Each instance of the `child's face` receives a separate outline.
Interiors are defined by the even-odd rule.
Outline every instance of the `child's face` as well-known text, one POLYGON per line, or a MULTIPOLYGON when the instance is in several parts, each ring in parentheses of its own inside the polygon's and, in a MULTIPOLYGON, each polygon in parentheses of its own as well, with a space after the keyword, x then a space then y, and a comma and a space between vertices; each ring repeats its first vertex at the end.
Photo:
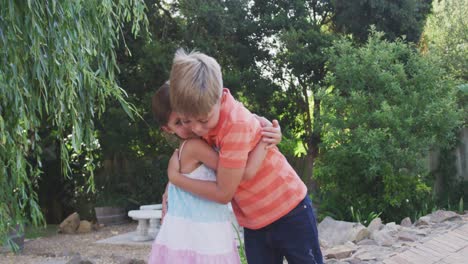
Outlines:
POLYGON ((163 126, 163 130, 166 132, 170 133, 174 133, 179 137, 183 139, 191 138, 196 136, 190 129, 183 126, 181 120, 180 116, 175 113, 176 112, 171 112, 170 116, 169 117, 167 125, 163 126))
POLYGON ((183 126, 190 130, 194 133, 199 136, 203 136, 207 134, 211 130, 217 126, 219 120, 220 112, 220 101, 214 105, 209 113, 205 116, 192 117, 186 116, 181 116, 183 126))

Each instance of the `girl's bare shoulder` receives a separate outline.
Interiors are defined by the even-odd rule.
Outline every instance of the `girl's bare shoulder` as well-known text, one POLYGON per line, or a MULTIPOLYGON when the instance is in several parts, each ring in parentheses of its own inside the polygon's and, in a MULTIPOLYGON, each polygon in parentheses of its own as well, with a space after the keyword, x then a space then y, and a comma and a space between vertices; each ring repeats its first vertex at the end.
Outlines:
POLYGON ((208 145, 203 139, 199 138, 193 138, 191 139, 186 140, 184 149, 185 148, 189 148, 192 149, 200 147, 207 147, 208 145))
POLYGON ((182 149, 183 156, 184 155, 188 157, 194 157, 199 153, 203 151, 208 147, 209 147, 207 143, 203 140, 198 138, 194 138, 192 139, 188 139, 184 141, 181 145, 179 149, 182 149))

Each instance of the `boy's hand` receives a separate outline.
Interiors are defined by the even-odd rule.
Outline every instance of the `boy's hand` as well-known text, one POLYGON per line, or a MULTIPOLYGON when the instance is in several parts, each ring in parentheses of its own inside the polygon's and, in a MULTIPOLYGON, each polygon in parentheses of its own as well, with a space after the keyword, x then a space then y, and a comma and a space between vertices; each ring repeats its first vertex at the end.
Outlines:
POLYGON ((267 143, 269 144, 266 146, 266 150, 280 143, 282 138, 281 128, 277 120, 273 120, 272 126, 270 126, 262 127, 262 141, 267 143))
POLYGON ((266 150, 280 143, 282 138, 281 128, 277 120, 273 120, 273 123, 264 117, 259 116, 255 114, 254 115, 255 117, 259 122, 262 128, 262 141, 269 144, 266 146, 266 150))
POLYGON ((179 174, 180 170, 179 155, 179 151, 180 150, 176 149, 171 157, 169 161, 167 172, 168 176, 170 182, 172 182, 176 179, 179 174))

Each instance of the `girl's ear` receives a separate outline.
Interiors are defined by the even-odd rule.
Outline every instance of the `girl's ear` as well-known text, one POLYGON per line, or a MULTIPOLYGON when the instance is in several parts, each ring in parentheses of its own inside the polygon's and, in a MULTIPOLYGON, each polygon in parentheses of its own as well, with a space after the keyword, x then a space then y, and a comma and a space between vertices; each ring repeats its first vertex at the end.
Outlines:
POLYGON ((167 133, 172 134, 174 134, 174 132, 167 126, 162 126, 162 130, 167 133))

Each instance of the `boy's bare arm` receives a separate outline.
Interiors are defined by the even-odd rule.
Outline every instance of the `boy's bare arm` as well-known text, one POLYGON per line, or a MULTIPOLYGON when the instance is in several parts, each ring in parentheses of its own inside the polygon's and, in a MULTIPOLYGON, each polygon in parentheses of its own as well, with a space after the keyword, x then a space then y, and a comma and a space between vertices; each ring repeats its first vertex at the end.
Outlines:
MULTIPOLYGON (((273 122, 266 125, 262 124, 262 139, 257 145, 249 154, 247 162, 245 171, 243 176, 243 180, 249 180, 253 178, 256 174, 260 168, 270 148, 280 143, 282 135, 281 133, 281 129, 277 120, 273 120, 273 122)), ((265 119, 267 123, 270 121, 265 119)))
POLYGON ((269 148, 268 148, 270 144, 263 141, 260 141, 257 145, 249 154, 249 158, 248 158, 245 170, 243 177, 243 180, 248 180, 252 179, 260 168, 268 152, 269 148))
MULTIPOLYGON (((172 157, 168 167, 168 172, 169 180, 175 185, 187 191, 212 201, 222 203, 226 203, 230 202, 239 184, 242 179, 252 179, 256 174, 266 156, 268 149, 274 146, 280 142, 282 136, 281 129, 277 120, 273 120, 273 124, 263 117, 255 117, 260 121, 262 128, 262 139, 255 148, 249 155, 245 168, 233 169, 217 167, 217 182, 210 182, 191 179, 181 174, 178 159, 178 153, 172 157)), ((208 157, 203 159, 206 146, 201 145, 190 149, 194 150, 193 156, 206 165, 211 168, 216 169, 213 165, 217 164, 217 156, 215 161, 208 157)), ((196 141, 191 140, 191 143, 196 141)))

